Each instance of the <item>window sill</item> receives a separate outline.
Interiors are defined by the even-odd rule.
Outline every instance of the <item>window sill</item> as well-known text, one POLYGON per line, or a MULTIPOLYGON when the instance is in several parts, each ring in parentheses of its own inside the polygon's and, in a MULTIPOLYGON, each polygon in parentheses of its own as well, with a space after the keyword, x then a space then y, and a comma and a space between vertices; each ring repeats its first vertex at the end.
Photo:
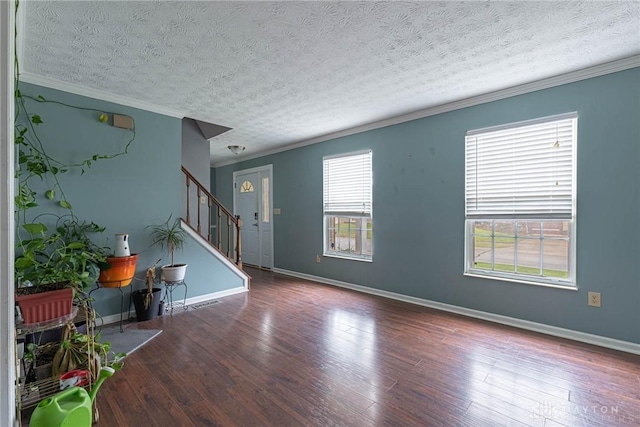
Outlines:
POLYGON ((565 290, 572 291, 578 291, 578 287, 574 284, 568 282, 565 284, 546 282, 533 281, 533 280, 520 279, 498 275, 490 274, 483 272, 476 272, 472 271, 470 272, 465 272, 464 276, 480 278, 493 280, 497 280, 530 285, 552 288, 565 290))
POLYGON ((324 257, 334 258, 355 261, 367 262, 371 263, 373 261, 372 258, 366 258, 354 256, 348 256, 336 254, 324 253, 323 256, 324 257))

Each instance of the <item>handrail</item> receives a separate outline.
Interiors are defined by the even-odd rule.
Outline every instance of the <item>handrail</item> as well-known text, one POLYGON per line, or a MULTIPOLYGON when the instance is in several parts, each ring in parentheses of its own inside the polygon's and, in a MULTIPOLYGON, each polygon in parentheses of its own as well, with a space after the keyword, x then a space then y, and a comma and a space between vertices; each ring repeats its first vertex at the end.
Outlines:
POLYGON ((189 172, 182 165, 181 169, 186 178, 186 224, 195 230, 216 249, 241 268, 242 268, 240 231, 242 226, 242 220, 239 216, 235 216, 214 196, 189 172), (197 218, 195 226, 191 223, 191 183, 195 184, 196 188, 196 194, 197 218), (201 214, 202 214, 201 201, 202 197, 206 197, 207 213, 207 232, 203 234, 201 214), (212 210, 215 209, 216 229, 215 241, 211 233, 212 223, 212 210), (221 227, 223 216, 226 217, 226 243, 223 239, 223 227, 221 227))

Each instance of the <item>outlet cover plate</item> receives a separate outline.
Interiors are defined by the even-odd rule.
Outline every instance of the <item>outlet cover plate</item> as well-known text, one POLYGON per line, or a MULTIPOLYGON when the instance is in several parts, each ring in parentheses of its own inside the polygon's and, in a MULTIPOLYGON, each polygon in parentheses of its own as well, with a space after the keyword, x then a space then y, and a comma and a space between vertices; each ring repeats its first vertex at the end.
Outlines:
POLYGON ((601 294, 598 292, 588 292, 588 305, 594 307, 601 307, 601 294))

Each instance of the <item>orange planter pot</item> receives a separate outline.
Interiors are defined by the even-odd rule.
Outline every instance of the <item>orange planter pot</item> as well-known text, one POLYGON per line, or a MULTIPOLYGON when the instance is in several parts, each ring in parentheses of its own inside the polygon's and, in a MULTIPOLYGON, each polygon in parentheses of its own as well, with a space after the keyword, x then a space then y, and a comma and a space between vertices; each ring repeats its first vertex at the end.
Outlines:
POLYGON ((98 279, 99 286, 106 288, 115 288, 128 286, 131 282, 134 275, 138 257, 137 253, 132 255, 123 257, 108 257, 106 261, 112 266, 110 268, 102 270, 98 279))

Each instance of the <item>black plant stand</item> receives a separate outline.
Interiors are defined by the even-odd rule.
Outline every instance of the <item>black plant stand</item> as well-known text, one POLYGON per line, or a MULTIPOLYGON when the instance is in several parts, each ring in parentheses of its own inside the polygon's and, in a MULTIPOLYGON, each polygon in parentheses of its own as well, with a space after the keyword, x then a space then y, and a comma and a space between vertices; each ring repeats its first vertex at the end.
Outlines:
MULTIPOLYGON (((91 301, 91 294, 95 291, 101 288, 106 289, 118 289, 120 293, 121 301, 120 320, 119 324, 120 332, 124 332, 123 327, 124 298, 124 293, 122 288, 129 287, 130 290, 129 295, 129 299, 127 319, 129 319, 130 315, 130 310, 132 294, 131 287, 130 283, 123 286, 122 283, 127 280, 122 280, 124 281, 119 281, 118 286, 114 287, 102 287, 99 282, 96 282, 96 287, 89 292, 89 301, 91 301)), ((132 279, 126 279, 130 281, 132 279)))

